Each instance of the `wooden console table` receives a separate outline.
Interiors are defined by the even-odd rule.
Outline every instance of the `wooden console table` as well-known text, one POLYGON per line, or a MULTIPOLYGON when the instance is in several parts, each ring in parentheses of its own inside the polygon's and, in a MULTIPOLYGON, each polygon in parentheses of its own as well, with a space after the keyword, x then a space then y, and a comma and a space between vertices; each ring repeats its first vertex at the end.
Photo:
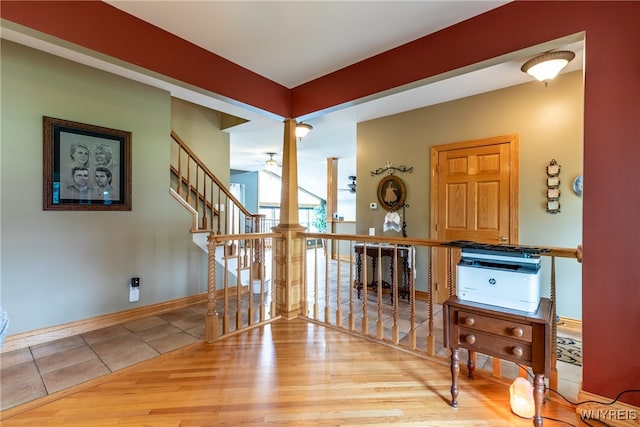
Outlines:
POLYGON ((553 313, 553 301, 543 297, 536 313, 529 313, 461 300, 456 297, 450 297, 443 305, 444 321, 444 346, 451 348, 451 372, 452 378, 451 393, 452 397, 451 406, 457 408, 459 363, 459 347, 469 351, 468 364, 469 378, 473 378, 475 351, 532 368, 534 375, 534 390, 535 412, 533 419, 534 426, 539 427, 543 425, 541 413, 545 387, 544 378, 549 375, 551 360, 551 338, 553 313))
MULTIPOLYGON (((370 244, 366 246, 366 255, 371 257, 371 261, 373 276, 376 280, 372 280, 367 283, 368 288, 377 289, 378 284, 378 280, 381 280, 382 289, 391 289, 391 298, 393 298, 393 291, 392 286, 396 261, 394 253, 397 249, 397 258, 401 261, 402 272, 398 277, 398 295, 406 297, 408 301, 410 297, 409 285, 411 276, 410 250, 410 246, 403 246, 370 244), (390 257, 390 281, 388 282, 383 279, 377 277, 377 263, 379 258, 390 257)), ((363 285, 361 278, 362 270, 362 256, 364 252, 365 245, 362 243, 357 243, 353 245, 356 256, 356 277, 354 281, 354 288, 356 288, 358 298, 360 298, 363 285)))

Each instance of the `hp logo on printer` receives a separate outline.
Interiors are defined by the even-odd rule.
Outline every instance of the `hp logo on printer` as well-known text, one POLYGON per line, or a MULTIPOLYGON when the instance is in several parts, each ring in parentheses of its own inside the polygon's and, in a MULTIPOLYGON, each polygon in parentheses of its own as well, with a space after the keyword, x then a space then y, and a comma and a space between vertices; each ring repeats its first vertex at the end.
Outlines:
POLYGON ((491 285, 495 285, 496 283, 496 279, 494 278, 490 278, 489 280, 489 284, 491 285))

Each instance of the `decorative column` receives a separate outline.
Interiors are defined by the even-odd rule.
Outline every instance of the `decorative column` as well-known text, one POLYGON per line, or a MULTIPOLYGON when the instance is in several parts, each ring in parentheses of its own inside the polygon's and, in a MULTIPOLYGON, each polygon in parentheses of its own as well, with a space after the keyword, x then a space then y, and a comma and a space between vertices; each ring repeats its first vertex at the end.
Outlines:
POLYGON ((280 223, 272 230, 283 234, 283 238, 274 239, 275 262, 273 279, 276 292, 276 314, 288 319, 292 319, 301 313, 301 294, 303 287, 303 258, 306 245, 305 238, 297 238, 297 233, 306 230, 299 223, 298 189, 297 172, 297 143, 295 131, 296 123, 295 119, 286 119, 284 123, 284 131, 281 197, 280 214, 280 223))
MULTIPOLYGON (((337 194, 338 158, 329 157, 331 158, 327 158, 327 191, 326 214, 326 220, 327 228, 326 232, 331 233, 336 233, 336 226, 333 214, 337 212, 337 194)), ((330 242, 330 251, 325 253, 328 257, 330 255, 332 259, 336 259, 336 257, 338 242, 332 239, 330 242)))
MULTIPOLYGON (((328 225, 333 220, 333 216, 337 211, 337 192, 338 162, 338 158, 327 158, 327 192, 326 215, 326 221, 328 225)), ((335 232, 332 229, 331 232, 335 232)))

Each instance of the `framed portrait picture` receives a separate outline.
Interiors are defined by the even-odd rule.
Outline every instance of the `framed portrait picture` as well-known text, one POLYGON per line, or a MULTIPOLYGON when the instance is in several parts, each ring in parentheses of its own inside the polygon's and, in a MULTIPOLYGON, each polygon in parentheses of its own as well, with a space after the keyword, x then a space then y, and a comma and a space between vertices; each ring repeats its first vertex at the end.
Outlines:
POLYGON ((43 121, 43 210, 108 210, 131 211, 131 132, 118 130, 44 116, 43 121))
POLYGON ((404 183, 400 178, 394 175, 389 175, 382 178, 379 183, 377 189, 377 195, 378 201, 381 207, 388 211, 395 211, 404 205, 406 196, 406 191, 404 183))

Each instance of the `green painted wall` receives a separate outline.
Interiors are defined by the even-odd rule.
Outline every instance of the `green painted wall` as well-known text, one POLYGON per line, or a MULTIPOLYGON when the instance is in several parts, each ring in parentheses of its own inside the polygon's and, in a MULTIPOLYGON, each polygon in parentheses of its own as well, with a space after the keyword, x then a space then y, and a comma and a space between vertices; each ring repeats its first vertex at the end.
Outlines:
MULTIPOLYGON (((206 292, 207 256, 191 241, 191 215, 169 195, 170 130, 172 123, 172 100, 169 93, 3 40, 1 47, 1 147, 0 153, 1 221, 1 303, 10 315, 9 335, 206 292), (42 211, 42 119, 44 115, 132 132, 132 212, 42 211), (128 283, 133 275, 141 278, 140 302, 128 302, 128 283)), ((228 174, 228 135, 218 131, 211 141, 211 149, 225 153, 215 163, 228 174)), ((179 127, 188 128, 188 121, 183 114, 176 119, 179 127)), ((197 123, 188 133, 199 136, 202 132, 197 123)), ((215 132, 215 120, 206 126, 215 132)), ((197 148, 206 157, 206 146, 197 148)))
MULTIPOLYGON (((538 82, 532 82, 361 123, 358 126, 357 164, 358 182, 356 233, 368 234, 368 227, 377 227, 377 234, 401 235, 393 231, 382 233, 385 210, 369 210, 369 202, 377 202, 376 191, 380 177, 371 177, 369 172, 384 166, 388 160, 395 166, 414 166, 414 173, 399 174, 405 183, 407 191, 407 233, 409 237, 429 238, 430 210, 430 146, 518 133, 520 144, 519 224, 520 244, 575 248, 582 243, 582 199, 571 191, 571 184, 576 175, 582 175, 583 155, 583 80, 581 71, 560 75, 546 87, 538 82), (554 158, 561 166, 561 214, 546 214, 546 166, 554 158)), ((575 260, 557 259, 558 315, 581 320, 581 265, 575 260)), ((416 266, 418 272, 417 289, 426 290, 426 270, 428 265, 426 254, 418 254, 416 266)), ((543 285, 548 289, 550 271, 549 258, 544 258, 543 285)))

